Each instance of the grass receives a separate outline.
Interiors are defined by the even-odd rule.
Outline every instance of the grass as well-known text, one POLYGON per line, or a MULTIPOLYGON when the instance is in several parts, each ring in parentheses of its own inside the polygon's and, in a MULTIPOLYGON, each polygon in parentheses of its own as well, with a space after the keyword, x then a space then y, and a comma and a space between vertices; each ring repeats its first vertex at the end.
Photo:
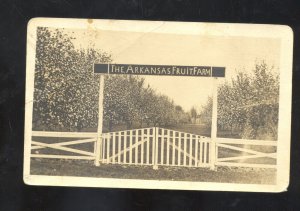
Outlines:
POLYGON ((66 160, 52 159, 47 159, 31 158, 31 174, 38 175, 76 176, 85 177, 111 178, 134 179, 159 180, 186 181, 211 182, 231 183, 250 184, 276 184, 276 170, 272 169, 233 168, 223 167, 218 167, 217 171, 213 171, 206 168, 171 167, 159 166, 159 170, 153 170, 152 166, 135 166, 111 164, 103 164, 97 168, 92 161, 66 160))

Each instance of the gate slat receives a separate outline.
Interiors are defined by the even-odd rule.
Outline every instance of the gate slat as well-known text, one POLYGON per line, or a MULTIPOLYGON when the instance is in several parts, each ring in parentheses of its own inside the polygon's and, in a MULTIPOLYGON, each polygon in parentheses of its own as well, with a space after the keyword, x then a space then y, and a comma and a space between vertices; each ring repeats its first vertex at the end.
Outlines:
POLYGON ((123 158, 123 163, 126 164, 127 162, 126 156, 127 152, 126 154, 127 142, 127 131, 125 132, 123 132, 123 139, 124 143, 124 147, 123 151, 124 149, 123 158))
MULTIPOLYGON (((141 164, 144 164, 144 142, 142 142, 141 147, 141 155, 140 156, 141 160, 141 164)), ((142 129, 141 132, 141 141, 144 141, 144 129, 142 129)))
POLYGON ((189 165, 191 168, 192 164, 192 146, 193 142, 194 138, 193 140, 193 135, 189 135, 190 139, 189 137, 189 155, 190 153, 189 161, 189 165))
POLYGON ((187 135, 188 134, 184 133, 184 162, 183 160, 184 166, 186 166, 186 162, 187 152, 187 135))
POLYGON ((217 143, 215 146, 215 154, 216 152, 215 157, 215 161, 218 162, 218 154, 219 148, 217 143))
MULTIPOLYGON (((120 154, 121 150, 121 144, 122 144, 121 140, 120 133, 117 133, 118 134, 117 138, 118 137, 117 141, 118 139, 118 162, 120 165, 121 161, 121 152, 120 154)), ((116 133, 115 133, 114 134, 116 137, 116 133)))
POLYGON ((198 158, 198 138, 199 137, 195 136, 195 167, 199 166, 198 165, 198 161, 199 163, 198 158))
POLYGON ((103 140, 102 145, 102 159, 104 162, 105 158, 105 153, 106 147, 105 149, 107 138, 106 136, 103 140))
POLYGON ((169 165, 169 161, 170 159, 169 160, 170 152, 169 154, 170 148, 170 130, 167 130, 167 165, 169 165))
POLYGON ((113 136, 113 149, 112 156, 113 156, 112 160, 113 158, 112 162, 114 165, 115 161, 115 146, 116 142, 115 137, 115 133, 113 136))
MULTIPOLYGON (((94 144, 94 153, 96 158, 97 154, 96 156, 97 152, 96 154, 97 148, 97 141, 95 141, 94 144)), ((102 141, 103 143, 103 139, 104 139, 102 136, 102 141)), ((32 146, 31 149, 32 151, 32 146)), ((101 151, 99 152, 101 153, 101 151)), ((99 155, 101 156, 101 154, 99 155)), ((101 161, 101 157, 100 158, 101 161)))
MULTIPOLYGON (((138 162, 138 146, 136 146, 135 149, 135 164, 139 163, 138 162)), ((136 130, 135 133, 135 144, 139 143, 138 142, 139 130, 136 130)))
POLYGON ((201 136, 199 142, 200 140, 200 159, 199 160, 201 166, 203 162, 203 143, 201 139, 201 136))
POLYGON ((156 142, 155 144, 156 140, 156 130, 155 126, 152 130, 152 136, 153 134, 152 141, 152 164, 155 165, 155 158, 157 153, 154 152, 158 152, 156 150, 156 142))
POLYGON ((129 158, 129 162, 131 165, 133 161, 132 156, 133 146, 132 148, 133 142, 133 132, 131 129, 130 134, 130 145, 129 158))
POLYGON ((107 154, 106 152, 107 156, 106 162, 108 165, 109 161, 110 153, 109 154, 110 146, 110 139, 107 139, 107 142, 106 146, 107 154))
POLYGON ((146 160, 146 164, 149 164, 149 160, 150 154, 149 152, 150 152, 149 146, 150 148, 149 143, 150 139, 149 141, 150 137, 150 129, 149 128, 145 131, 147 131, 147 145, 146 160))
POLYGON ((175 140, 176 140, 175 136, 176 134, 175 133, 177 132, 172 131, 172 165, 175 165, 175 140))
POLYGON ((155 150, 152 152, 155 154, 155 158, 154 165, 158 165, 158 129, 159 128, 155 127, 155 135, 154 139, 155 143, 155 150))
POLYGON ((162 164, 163 166, 164 160, 164 129, 161 129, 161 140, 160 138, 161 142, 161 149, 160 164, 162 164))
POLYGON ((181 134, 181 132, 178 132, 178 146, 179 150, 177 150, 178 152, 178 166, 182 165, 181 164, 181 154, 180 150, 182 147, 182 142, 181 137, 182 139, 181 134))
POLYGON ((206 165, 207 161, 207 142, 204 142, 204 156, 203 163, 205 163, 206 165))

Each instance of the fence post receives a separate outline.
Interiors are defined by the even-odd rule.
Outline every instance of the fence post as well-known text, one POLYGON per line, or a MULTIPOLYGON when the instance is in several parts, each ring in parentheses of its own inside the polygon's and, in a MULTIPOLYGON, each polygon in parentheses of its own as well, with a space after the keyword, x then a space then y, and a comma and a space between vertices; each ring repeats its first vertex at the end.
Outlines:
POLYGON ((154 150, 154 160, 153 169, 156 170, 158 169, 158 129, 156 126, 154 129, 154 142, 153 144, 155 145, 154 150))
POLYGON ((98 105, 99 103, 98 112, 98 121, 97 138, 96 142, 95 159, 95 164, 96 166, 100 166, 100 161, 102 149, 102 141, 103 137, 102 137, 103 111, 104 90, 104 75, 100 75, 99 83, 100 81, 99 88, 99 100, 98 105))
POLYGON ((217 129, 217 116, 218 98, 218 83, 217 78, 213 78, 213 98, 212 113, 211 132, 211 138, 209 156, 210 154, 210 168, 211 170, 215 170, 216 156, 216 147, 217 129))

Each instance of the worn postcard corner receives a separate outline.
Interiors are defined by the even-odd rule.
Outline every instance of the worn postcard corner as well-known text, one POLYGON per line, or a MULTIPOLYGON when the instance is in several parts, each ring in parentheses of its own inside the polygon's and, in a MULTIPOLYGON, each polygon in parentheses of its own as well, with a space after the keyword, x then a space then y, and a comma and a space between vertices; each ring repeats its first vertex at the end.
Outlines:
POLYGON ((289 183, 292 68, 293 31, 287 26, 250 24, 192 23, 175 22, 40 18, 34 18, 28 23, 27 44, 24 168, 24 183, 31 185, 162 189, 270 192, 286 191, 289 183))

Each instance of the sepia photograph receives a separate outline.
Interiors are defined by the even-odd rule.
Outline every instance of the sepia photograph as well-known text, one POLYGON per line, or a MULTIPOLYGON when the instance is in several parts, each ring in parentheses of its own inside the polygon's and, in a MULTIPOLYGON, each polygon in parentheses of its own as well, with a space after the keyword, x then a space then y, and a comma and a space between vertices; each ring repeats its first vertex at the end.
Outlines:
POLYGON ((286 191, 289 181, 290 138, 293 34, 289 27, 277 25, 195 23, 151 21, 131 21, 109 20, 36 18, 29 21, 27 38, 26 97, 24 167, 24 180, 26 184, 39 185, 161 189, 210 190, 273 192, 286 191))

